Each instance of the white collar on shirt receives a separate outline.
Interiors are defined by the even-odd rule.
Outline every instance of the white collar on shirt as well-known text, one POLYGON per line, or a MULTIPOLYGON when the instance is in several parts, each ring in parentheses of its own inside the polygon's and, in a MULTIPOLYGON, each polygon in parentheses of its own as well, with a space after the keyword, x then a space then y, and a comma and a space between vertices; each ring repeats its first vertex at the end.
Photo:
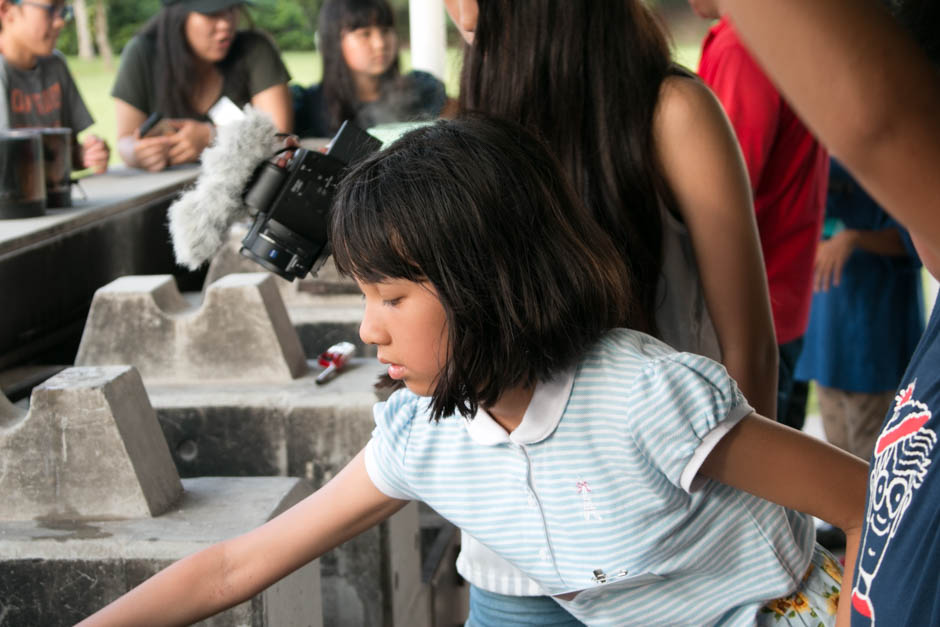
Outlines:
POLYGON ((575 377, 576 365, 556 375, 551 381, 537 383, 532 397, 519 426, 510 434, 501 426, 481 407, 472 420, 466 420, 465 425, 469 435, 478 444, 492 446, 504 443, 533 444, 542 441, 554 432, 558 425, 568 401, 575 377))

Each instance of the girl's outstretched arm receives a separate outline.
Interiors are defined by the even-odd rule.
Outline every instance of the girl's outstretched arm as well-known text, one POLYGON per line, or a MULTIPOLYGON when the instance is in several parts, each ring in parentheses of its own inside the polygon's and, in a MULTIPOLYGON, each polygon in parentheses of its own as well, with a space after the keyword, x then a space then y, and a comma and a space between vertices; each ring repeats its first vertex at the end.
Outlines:
MULTIPOLYGON (((868 466, 862 460, 818 439, 755 414, 743 418, 716 446, 699 469, 700 474, 792 509, 814 515, 842 529, 847 537, 843 586, 850 586, 863 523, 868 473, 868 466)), ((848 594, 843 594, 839 609, 837 625, 847 626, 849 622, 850 603, 848 594)))
POLYGON ((940 196, 940 179, 935 175, 940 161, 940 117, 935 113, 940 96, 940 80, 924 54, 874 0, 719 0, 720 11, 729 14, 745 43, 800 116, 834 155, 840 159, 879 203, 937 256, 940 251, 940 214, 937 210, 940 196))
POLYGON ((704 84, 692 79, 677 76, 668 78, 662 87, 654 124, 654 139, 663 172, 676 200, 683 221, 689 230, 704 291, 707 307, 721 347, 723 363, 750 403, 762 415, 776 417, 778 354, 763 258, 758 235, 747 171, 733 130, 718 101, 704 84))
POLYGON ((403 507, 407 502, 387 497, 374 486, 365 469, 364 453, 360 452, 336 477, 312 495, 264 525, 243 535, 218 543, 175 563, 79 624, 83 626, 124 625, 182 625, 189 624, 246 600, 288 574, 334 547, 377 524, 403 507))

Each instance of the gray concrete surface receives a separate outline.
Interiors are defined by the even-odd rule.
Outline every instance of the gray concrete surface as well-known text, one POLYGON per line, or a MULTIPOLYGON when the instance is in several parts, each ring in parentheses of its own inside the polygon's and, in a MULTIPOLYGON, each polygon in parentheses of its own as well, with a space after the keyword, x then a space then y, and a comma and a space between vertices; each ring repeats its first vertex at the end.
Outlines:
POLYGON ((75 361, 76 365, 132 364, 148 383, 239 381, 287 382, 306 372, 306 363, 298 337, 292 327, 272 277, 265 274, 229 274, 209 286, 201 306, 193 309, 180 293, 173 278, 168 275, 122 277, 99 289, 95 294, 75 361))
POLYGON ((139 375, 128 365, 97 368, 72 368, 61 372, 33 390, 28 413, 8 404, 0 411, 0 440, 0 520, 127 518, 155 516, 167 510, 181 495, 180 480, 139 375))
MULTIPOLYGON (((353 279, 340 276, 332 260, 328 259, 316 276, 308 276, 302 280, 288 281, 270 273, 284 301, 290 319, 299 336, 305 355, 309 358, 314 358, 331 345, 341 341, 349 341, 357 346, 357 354, 361 356, 375 356, 375 347, 365 345, 360 341, 358 330, 363 311, 362 297, 353 279)), ((268 272, 253 261, 239 254, 242 239, 247 232, 246 225, 235 225, 231 230, 224 246, 210 262, 206 278, 205 287, 230 273, 268 272)))
MULTIPOLYGON (((289 281, 271 273, 287 305, 300 304, 309 304, 307 296, 318 294, 358 294, 359 291, 353 279, 340 276, 330 257, 325 263, 316 276, 309 275, 303 279, 289 281)), ((204 289, 220 278, 229 274, 268 271, 252 260, 240 254, 241 241, 248 232, 249 224, 235 224, 230 230, 222 248, 210 262, 205 281, 204 289)))
MULTIPOLYGON (((0 312, 0 370, 27 363, 72 364, 90 302, 96 289, 122 275, 168 273, 176 275, 183 289, 191 290, 192 274, 175 265, 166 224, 166 209, 180 189, 195 179, 199 168, 187 165, 152 174, 118 167, 105 174, 83 178, 79 186, 73 188, 73 208, 48 210, 43 217, 20 220, 0 220, 0 291, 4 296, 0 312)), ((197 273, 200 286, 203 273, 197 273)))
MULTIPOLYGON (((160 517, 125 520, 85 521, 59 521, 37 520, 0 522, 0 627, 72 625, 178 559, 215 543, 255 528, 310 494, 309 484, 295 478, 274 477, 270 478, 203 478, 183 480, 183 495, 172 509, 160 517)), ((244 603, 199 624, 222 627, 249 625, 269 627, 295 626, 323 626, 318 560, 309 564, 244 603)))
MULTIPOLYGON (((374 425, 371 408, 378 399, 371 387, 384 368, 375 359, 356 359, 331 382, 319 386, 313 381, 320 367, 313 367, 305 377, 277 385, 247 381, 224 384, 197 382, 186 384, 148 384, 148 392, 178 468, 183 477, 211 475, 289 475, 309 478, 316 488, 332 478, 367 443, 374 425)), ((428 624, 430 609, 429 589, 421 583, 420 529, 416 515, 405 509, 390 520, 321 557, 324 617, 326 624, 340 626, 379 625, 418 626, 428 624)))

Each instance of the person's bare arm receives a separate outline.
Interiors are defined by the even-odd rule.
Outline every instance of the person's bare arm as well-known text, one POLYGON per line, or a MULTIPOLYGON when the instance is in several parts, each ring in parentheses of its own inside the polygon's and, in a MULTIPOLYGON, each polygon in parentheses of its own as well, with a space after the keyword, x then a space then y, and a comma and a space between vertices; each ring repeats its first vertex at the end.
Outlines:
POLYGON ((151 171, 157 171, 165 169, 169 163, 168 153, 169 149, 169 143, 167 137, 156 137, 140 138, 138 130, 147 118, 147 114, 142 111, 118 98, 114 98, 116 119, 117 141, 117 151, 126 165, 151 171))
POLYGON ((722 361, 750 403, 762 414, 772 417, 776 415, 778 354, 764 264, 758 236, 747 172, 734 134, 719 104, 707 87, 693 80, 673 76, 663 85, 654 125, 655 144, 662 168, 691 236, 709 313, 717 334, 722 353, 722 361))
POLYGON ((264 525, 241 536, 219 543, 175 563, 79 624, 84 627, 114 625, 188 625, 246 600, 286 575, 338 545, 377 524, 403 507, 407 502, 389 498, 374 487, 365 468, 364 453, 360 452, 346 468, 320 490, 264 525))
POLYGON ((288 133, 293 132, 293 106, 287 84, 279 84, 268 88, 254 95, 251 99, 252 106, 269 114, 279 132, 288 133))
MULTIPOLYGON (((867 463, 827 443, 752 413, 743 419, 717 444, 700 468, 699 474, 792 509, 814 515, 842 529, 847 536, 844 586, 849 586, 859 545, 863 523, 868 472, 867 463)), ((839 609, 837 625, 848 627, 850 609, 849 594, 843 594, 839 609)))
POLYGON ((940 79, 924 54, 874 0, 719 0, 719 9, 730 16, 745 43, 810 128, 880 204, 899 221, 936 257, 940 250, 940 180, 935 174, 940 163, 940 117, 935 113, 940 99, 940 79))

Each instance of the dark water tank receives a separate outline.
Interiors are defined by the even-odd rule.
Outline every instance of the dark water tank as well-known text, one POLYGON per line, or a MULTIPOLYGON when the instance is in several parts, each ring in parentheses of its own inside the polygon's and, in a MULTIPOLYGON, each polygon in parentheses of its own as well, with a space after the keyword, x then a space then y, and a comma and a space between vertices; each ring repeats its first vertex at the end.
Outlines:
POLYGON ((72 206, 71 195, 72 147, 72 132, 70 128, 50 128, 37 129, 42 133, 43 155, 46 186, 46 208, 63 208, 72 206))
POLYGON ((16 130, 0 131, 0 219, 14 219, 36 217, 44 214, 46 206, 46 182, 44 166, 42 132, 34 129, 18 129, 16 130))

